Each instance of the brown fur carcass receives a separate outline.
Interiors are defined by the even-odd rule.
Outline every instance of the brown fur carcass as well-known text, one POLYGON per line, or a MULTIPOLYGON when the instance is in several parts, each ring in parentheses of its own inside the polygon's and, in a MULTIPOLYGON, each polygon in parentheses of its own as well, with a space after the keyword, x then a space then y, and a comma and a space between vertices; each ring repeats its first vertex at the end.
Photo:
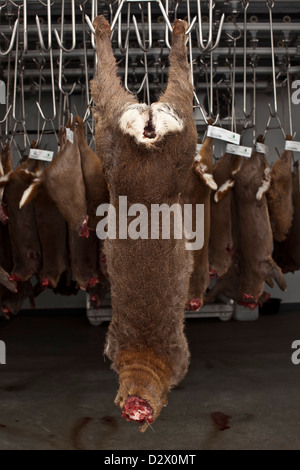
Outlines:
POLYGON ((263 154, 254 151, 251 157, 244 162, 240 170, 232 176, 236 180, 233 189, 232 219, 233 231, 233 263, 227 274, 213 287, 206 297, 206 301, 211 301, 220 293, 239 302, 243 305, 254 309, 258 302, 265 300, 264 287, 265 281, 271 278, 275 280, 282 290, 286 290, 286 283, 280 269, 272 258, 273 239, 265 193, 269 190, 270 180, 270 170, 263 154))
POLYGON ((19 204, 23 194, 28 188, 32 180, 32 172, 39 171, 39 162, 28 159, 13 171, 3 176, 0 180, 0 186, 4 188, 3 201, 7 208, 8 224, 9 233, 12 246, 13 258, 13 265, 11 277, 12 281, 20 281, 24 282, 30 279, 32 275, 38 273, 41 267, 42 257, 41 252, 41 248, 36 221, 33 204, 29 204, 20 211, 19 204))
MULTIPOLYGON (((34 290, 31 284, 30 280, 16 283, 16 279, 13 275, 10 281, 10 274, 14 267, 14 259, 12 246, 10 238, 9 224, 11 231, 14 220, 15 213, 11 209, 10 203, 15 204, 11 197, 4 195, 4 191, 7 191, 7 185, 12 184, 14 188, 17 182, 8 183, 9 179, 14 179, 12 172, 13 168, 10 155, 9 146, 5 145, 4 150, 1 156, 1 181, 6 185, 1 188, 1 197, 5 196, 1 203, 0 244, 0 281, 2 285, 0 287, 0 302, 2 315, 6 318, 10 318, 11 315, 16 315, 20 309, 26 297, 30 297, 32 303, 33 302, 34 290), (12 220, 9 220, 8 213, 12 215, 12 220)), ((24 243, 28 243, 28 233, 24 237, 19 233, 13 240, 19 244, 14 249, 15 253, 19 253, 19 257, 26 266, 27 263, 27 254, 23 247, 18 247, 24 243)), ((17 230, 23 227, 22 223, 16 226, 17 230)))
POLYGON ((33 180, 28 190, 24 193, 20 202, 20 208, 24 207, 37 196, 41 189, 44 189, 51 198, 68 224, 72 231, 76 231, 81 236, 88 237, 89 233, 88 224, 87 208, 85 187, 82 174, 80 153, 78 146, 78 136, 76 128, 73 134, 73 142, 67 140, 50 164, 44 169, 42 173, 33 180))
MULTIPOLYGON (((106 238, 105 244, 108 272, 110 278, 113 313, 107 337, 105 352, 119 376, 119 390, 115 401, 123 410, 123 416, 141 424, 140 429, 145 430, 149 423, 155 420, 166 403, 169 390, 179 382, 186 373, 189 361, 189 353, 184 331, 184 312, 192 263, 190 252, 185 250, 185 239, 136 239, 106 238)), ((135 203, 143 204, 150 210, 151 204, 180 203, 180 195, 184 190, 194 159, 197 135, 193 117, 193 91, 187 57, 185 32, 188 24, 179 20, 175 21, 170 59, 169 79, 167 89, 157 102, 150 106, 138 103, 135 97, 124 90, 121 85, 110 41, 111 29, 104 16, 99 16, 94 21, 98 61, 98 68, 92 84, 92 93, 95 104, 94 114, 96 122, 96 147, 110 190, 110 202, 118 213, 120 196, 126 196, 129 208, 135 203)))
POLYGON ((101 271, 100 262, 101 245, 103 242, 98 239, 95 230, 100 218, 96 216, 97 208, 100 204, 109 202, 109 194, 107 185, 99 158, 88 145, 85 138, 84 127, 82 119, 77 115, 74 119, 72 126, 73 131, 76 127, 78 134, 78 147, 80 152, 82 173, 86 192, 88 223, 89 229, 91 229, 89 238, 85 239, 79 238, 75 231, 69 230, 69 240, 71 267, 72 272, 81 289, 86 290, 90 293, 90 299, 93 305, 99 307, 108 287, 107 282, 101 271))
POLYGON ((218 188, 217 192, 212 192, 211 197, 210 215, 211 225, 209 244, 209 260, 210 272, 212 279, 215 275, 221 279, 228 271, 232 263, 233 246, 232 233, 231 208, 232 193, 231 188, 235 185, 234 174, 238 172, 243 162, 243 158, 237 155, 233 155, 226 153, 215 164, 213 170, 213 176, 218 188))
MULTIPOLYGON (((292 158, 292 152, 288 150, 285 150, 274 164, 271 170, 271 175, 270 173, 271 180, 270 187, 267 193, 267 199, 271 225, 273 233, 274 240, 281 242, 285 239, 292 223, 293 215, 292 186, 292 174, 291 170, 292 158)), ((288 136, 286 140, 290 140, 290 136, 288 136)))
MULTIPOLYGON (((208 250, 211 226, 210 213, 210 198, 211 190, 216 190, 217 186, 212 176, 213 166, 213 139, 207 136, 200 150, 199 155, 195 159, 187 184, 184 196, 185 202, 193 205, 193 215, 192 219, 194 226, 196 222, 196 204, 204 204, 204 238, 202 248, 193 251, 194 262, 192 276, 191 274, 188 298, 189 300, 187 308, 189 310, 198 311, 203 304, 203 297, 210 282, 208 250)), ((192 230, 195 231, 195 226, 192 230)))
POLYGON ((284 272, 290 272, 294 273, 295 271, 300 270, 300 195, 299 172, 299 163, 295 162, 293 166, 294 168, 292 174, 292 185, 293 215, 292 225, 287 235, 286 239, 282 242, 275 241, 274 248, 273 257, 284 272))

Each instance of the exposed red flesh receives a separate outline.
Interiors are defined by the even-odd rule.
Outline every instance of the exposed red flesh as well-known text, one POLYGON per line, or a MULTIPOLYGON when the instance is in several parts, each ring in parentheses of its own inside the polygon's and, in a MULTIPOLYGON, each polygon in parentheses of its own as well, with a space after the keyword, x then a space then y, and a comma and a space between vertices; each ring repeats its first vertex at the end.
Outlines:
POLYGON ((155 128, 152 121, 152 116, 151 111, 149 115, 149 120, 146 125, 144 129, 144 133, 143 138, 151 138, 151 139, 156 137, 156 133, 155 128))
POLYGON ((48 279, 47 278, 43 278, 41 282, 42 286, 45 287, 53 287, 52 282, 48 279))
POLYGON ((92 287, 96 285, 99 281, 97 277, 93 277, 89 279, 88 283, 88 287, 92 287))
POLYGON ((12 282, 22 282, 22 281, 15 273, 11 273, 9 280, 12 282))
POLYGON ((89 229, 87 223, 88 225, 88 215, 86 215, 86 216, 80 227, 79 232, 79 236, 82 237, 88 238, 89 236, 89 229))
POLYGON ((216 275, 217 277, 217 273, 214 269, 210 268, 209 271, 209 276, 211 277, 209 278, 213 280, 216 275))
POLYGON ((136 396, 129 396, 127 399, 123 408, 121 417, 125 418, 128 421, 135 421, 140 424, 144 424, 146 422, 150 424, 154 421, 152 416, 153 412, 149 404, 143 399, 136 396))
POLYGON ((190 300, 188 304, 188 310, 195 311, 199 310, 202 304, 202 303, 199 298, 195 298, 191 300, 190 300))
POLYGON ((254 297, 253 296, 246 293, 243 293, 242 298, 245 299, 254 300, 254 297))

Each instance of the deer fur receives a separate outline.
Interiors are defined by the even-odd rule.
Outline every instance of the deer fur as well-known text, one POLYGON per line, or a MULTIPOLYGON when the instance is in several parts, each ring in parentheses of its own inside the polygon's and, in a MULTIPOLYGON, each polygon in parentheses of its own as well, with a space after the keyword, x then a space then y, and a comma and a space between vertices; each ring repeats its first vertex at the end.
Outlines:
POLYGON ((78 132, 75 128, 74 135, 74 142, 66 141, 58 153, 53 159, 51 163, 47 166, 39 176, 32 180, 31 184, 26 192, 24 193, 20 202, 20 209, 36 197, 42 188, 44 189, 54 202, 71 229, 83 236, 88 236, 87 221, 87 208, 85 187, 82 174, 80 154, 78 146, 78 132))
POLYGON ((195 224, 196 212, 195 208, 196 204, 204 204, 204 243, 201 249, 193 251, 194 263, 193 271, 190 279, 189 294, 188 293, 189 302, 187 309, 196 311, 200 309, 203 304, 203 297, 210 282, 209 267, 208 250, 211 224, 210 221, 210 195, 212 190, 216 190, 217 186, 212 175, 213 167, 213 139, 207 136, 200 150, 199 154, 196 158, 186 186, 185 195, 185 202, 193 205, 193 221, 195 224))
POLYGON ((109 202, 109 194, 106 181, 103 172, 99 158, 88 145, 85 138, 84 127, 82 119, 77 115, 74 119, 72 126, 73 130, 75 126, 77 126, 78 132, 78 146, 80 154, 82 173, 85 187, 87 204, 88 225, 91 230, 95 230, 99 217, 96 216, 96 210, 99 204, 109 202))
POLYGON ((29 204, 20 211, 19 204, 23 194, 31 183, 35 173, 39 171, 40 167, 40 163, 35 160, 27 159, 17 168, 0 179, 0 187, 4 187, 3 202, 7 205, 8 219, 8 226, 13 255, 12 279, 19 280, 24 282, 30 279, 32 275, 40 271, 42 259, 41 248, 36 221, 33 204, 29 204))
MULTIPOLYGON (((181 202, 180 194, 184 191, 194 159, 197 135, 193 117, 193 88, 188 64, 185 33, 187 26, 186 22, 176 20, 174 25, 172 47, 169 58, 170 64, 168 87, 158 102, 151 105, 139 104, 133 95, 125 91, 121 85, 110 41, 110 26, 103 16, 98 16, 94 21, 98 63, 96 75, 91 84, 92 95, 95 103, 94 113, 96 124, 96 147, 110 191, 110 202, 118 210, 118 195, 127 195, 129 205, 136 202, 150 207, 151 203, 169 203, 181 202)), ((105 239, 105 251, 110 282, 113 313, 107 336, 105 354, 112 360, 112 366, 119 376, 119 391, 114 402, 122 408, 131 394, 147 400, 155 420, 167 401, 167 393, 185 376, 189 361, 189 353, 184 331, 184 307, 187 299, 189 280, 192 267, 191 253, 185 250, 185 240, 123 239, 105 239)), ((143 432, 148 425, 148 421, 140 424, 143 432)))
POLYGON ((245 160, 240 170, 234 175, 235 183, 233 189, 232 220, 233 248, 233 263, 227 274, 213 287, 206 298, 207 302, 213 300, 220 292, 230 298, 252 306, 260 301, 264 293, 264 284, 267 279, 273 278, 282 290, 286 290, 286 282, 280 269, 272 258, 273 240, 265 192, 261 191, 261 197, 257 199, 257 194, 261 187, 265 186, 265 182, 268 166, 264 155, 255 151, 250 158, 245 160))
POLYGON ((292 224, 286 238, 283 242, 279 242, 275 241, 274 248, 273 257, 284 272, 290 272, 294 273, 295 271, 300 270, 300 195, 299 172, 299 163, 295 162, 293 166, 292 179, 292 189, 293 211, 293 217, 292 224))
POLYGON ((213 170, 213 177, 218 187, 218 191, 212 192, 211 197, 210 215, 211 225, 209 244, 209 264, 211 272, 211 276, 223 277, 229 269, 232 263, 233 245, 232 232, 231 213, 232 189, 235 183, 234 176, 239 170, 243 161, 242 157, 225 153, 215 164, 213 170))
POLYGON ((288 150, 285 150, 274 164, 271 170, 271 175, 270 173, 271 180, 270 187, 267 193, 267 199, 271 224, 274 240, 281 242, 285 239, 292 224, 293 214, 292 187, 292 174, 291 170, 292 158, 292 152, 288 150))

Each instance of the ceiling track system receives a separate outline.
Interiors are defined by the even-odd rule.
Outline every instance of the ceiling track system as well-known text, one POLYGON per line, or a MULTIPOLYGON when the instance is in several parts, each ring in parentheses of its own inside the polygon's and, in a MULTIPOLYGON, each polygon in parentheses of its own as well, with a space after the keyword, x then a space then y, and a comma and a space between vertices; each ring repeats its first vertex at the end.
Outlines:
POLYGON ((88 134, 93 136, 93 127, 89 83, 94 74, 95 62, 95 46, 92 21, 99 14, 104 14, 112 26, 112 42, 119 69, 125 88, 138 96, 140 100, 149 103, 155 101, 166 86, 172 24, 176 18, 185 19, 189 24, 187 35, 188 54, 195 90, 194 106, 201 112, 197 122, 204 125, 210 117, 222 119, 232 117, 236 89, 243 94, 243 110, 246 126, 254 120, 253 112, 256 90, 266 90, 271 96, 270 116, 277 117, 277 91, 284 88, 289 95, 292 81, 300 79, 300 1, 256 0, 223 1, 213 0, 154 0, 142 2, 134 0, 107 0, 103 1, 85 0, 0 0, 0 79, 5 90, 5 99, 0 100, 2 141, 6 139, 13 141, 16 135, 23 135, 23 149, 30 143, 28 127, 28 114, 26 107, 28 100, 36 101, 37 119, 37 138, 41 140, 46 133, 54 133, 57 137, 57 129, 64 124, 68 114, 76 112, 72 103, 73 98, 81 96, 81 114, 85 120, 88 134))

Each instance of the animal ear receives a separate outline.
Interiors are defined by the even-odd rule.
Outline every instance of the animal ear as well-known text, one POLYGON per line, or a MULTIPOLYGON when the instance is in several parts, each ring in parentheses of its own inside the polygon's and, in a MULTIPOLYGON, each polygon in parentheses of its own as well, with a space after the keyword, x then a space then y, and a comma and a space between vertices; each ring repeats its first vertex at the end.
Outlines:
POLYGON ((222 185, 221 185, 215 194, 214 197, 215 202, 219 203, 230 190, 235 184, 235 182, 233 179, 229 179, 222 185))
POLYGON ((25 190, 19 203, 19 207, 20 209, 24 206, 30 203, 37 195, 40 191, 42 186, 42 180, 38 179, 35 179, 29 187, 25 190))
POLYGON ((271 170, 269 167, 265 167, 264 174, 264 178, 261 185, 258 189, 257 193, 256 194, 256 198, 259 202, 268 190, 269 190, 271 182, 271 177, 270 172, 271 174, 271 170))
POLYGON ((207 168, 207 166, 200 162, 198 162, 194 164, 194 172, 198 174, 200 178, 209 188, 213 190, 217 190, 217 185, 211 173, 206 172, 207 168))

